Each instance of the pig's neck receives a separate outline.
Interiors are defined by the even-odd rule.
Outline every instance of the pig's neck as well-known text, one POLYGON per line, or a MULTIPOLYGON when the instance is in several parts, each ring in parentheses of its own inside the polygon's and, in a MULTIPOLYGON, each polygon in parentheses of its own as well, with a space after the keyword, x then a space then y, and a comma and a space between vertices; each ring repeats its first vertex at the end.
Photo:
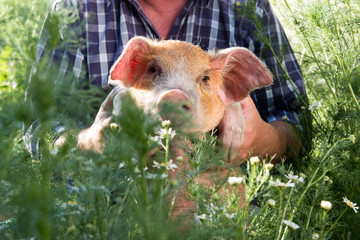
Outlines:
POLYGON ((169 36, 172 27, 176 19, 186 4, 188 0, 138 0, 138 2, 141 7, 146 15, 150 20, 159 34, 162 39, 167 39, 169 36))

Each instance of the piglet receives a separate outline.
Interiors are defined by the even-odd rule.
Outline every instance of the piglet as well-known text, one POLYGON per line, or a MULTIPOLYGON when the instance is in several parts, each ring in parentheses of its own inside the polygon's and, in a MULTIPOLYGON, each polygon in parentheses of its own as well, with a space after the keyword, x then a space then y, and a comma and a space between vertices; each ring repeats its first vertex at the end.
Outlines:
MULTIPOLYGON (((272 77, 270 73, 260 60, 251 52, 245 48, 235 47, 217 51, 205 52, 198 46, 185 42, 172 40, 156 41, 141 37, 134 37, 128 43, 119 57, 110 70, 109 83, 113 85, 118 85, 109 95, 100 108, 93 125, 79 133, 78 146, 85 150, 91 150, 101 153, 103 146, 101 131, 111 124, 112 115, 119 115, 123 96, 130 94, 138 106, 146 112, 163 120, 170 120, 191 133, 207 133, 216 127, 219 131, 219 137, 232 160, 236 160, 237 152, 240 148, 243 140, 244 121, 240 101, 246 97, 251 90, 272 84, 272 77), (169 104, 178 109, 175 113, 166 111, 169 104)), ((173 212, 173 216, 185 215, 189 217, 191 212, 196 211, 196 203, 188 200, 185 189, 180 189, 175 204, 176 208, 173 212)), ((218 173, 209 171, 199 175, 200 184, 211 185, 211 180, 218 173)), ((221 177, 227 177, 227 172, 221 171, 221 177)), ((182 168, 186 168, 186 160, 183 161, 182 168)))
MULTIPOLYGON (((235 47, 214 52, 205 52, 198 46, 181 41, 171 40, 156 41, 141 37, 134 37, 128 43, 120 56, 110 70, 109 83, 116 85, 121 85, 125 88, 114 98, 114 114, 118 115, 121 102, 121 96, 125 91, 130 93, 138 106, 146 112, 158 116, 162 119, 178 123, 182 113, 187 117, 186 132, 203 133, 208 132, 217 127, 220 131, 220 139, 227 150, 240 148, 243 138, 244 122, 241 107, 239 102, 247 96, 251 90, 272 84, 272 76, 262 62, 251 52, 245 48, 235 47), (163 111, 167 103, 174 104, 181 114, 173 114, 163 111)), ((237 154, 233 152, 229 155, 234 158, 237 154)))

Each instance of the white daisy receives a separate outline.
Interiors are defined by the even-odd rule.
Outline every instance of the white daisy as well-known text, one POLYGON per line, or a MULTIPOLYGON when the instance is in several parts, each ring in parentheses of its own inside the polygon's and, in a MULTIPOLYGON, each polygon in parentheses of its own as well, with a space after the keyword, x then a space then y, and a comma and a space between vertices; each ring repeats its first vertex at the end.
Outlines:
POLYGON ((214 216, 218 210, 219 212, 219 208, 212 203, 209 204, 211 205, 207 205, 205 204, 207 211, 213 214, 214 216))
POLYGON ((298 175, 287 174, 289 175, 286 175, 284 176, 293 182, 296 183, 302 183, 304 182, 304 178, 303 177, 299 177, 298 175))
POLYGON ((317 109, 321 107, 321 104, 318 102, 313 103, 311 106, 310 105, 308 109, 312 111, 317 109))
POLYGON ((121 169, 125 167, 126 166, 124 162, 121 162, 119 165, 120 170, 121 169))
POLYGON ((204 214, 199 215, 196 213, 194 213, 194 219, 197 224, 199 225, 203 224, 201 223, 206 220, 206 215, 204 214))
POLYGON ((291 180, 286 183, 280 182, 279 178, 278 180, 277 178, 276 182, 275 182, 271 180, 269 181, 270 185, 274 185, 272 186, 282 189, 289 187, 295 187, 295 183, 292 183, 291 180))
POLYGON ((343 202, 344 202, 351 208, 355 211, 356 214, 358 211, 359 207, 357 207, 357 204, 352 202, 348 199, 345 197, 343 197, 343 202))
POLYGON ((174 171, 176 168, 177 170, 177 165, 173 163, 173 161, 171 158, 167 163, 165 162, 160 163, 155 161, 152 162, 154 163, 153 167, 155 167, 159 169, 159 168, 164 167, 169 171, 169 170, 174 171))
POLYGON ((241 184, 243 182, 243 178, 241 177, 229 177, 228 179, 228 183, 232 185, 241 184))
POLYGON ((224 214, 227 218, 232 219, 236 216, 235 215, 234 213, 230 214, 228 213, 224 213, 224 214))
POLYGON ((167 137, 168 135, 170 140, 173 139, 176 134, 176 131, 171 128, 167 129, 163 128, 161 129, 158 131, 157 130, 157 135, 161 138, 159 139, 163 139, 167 137))

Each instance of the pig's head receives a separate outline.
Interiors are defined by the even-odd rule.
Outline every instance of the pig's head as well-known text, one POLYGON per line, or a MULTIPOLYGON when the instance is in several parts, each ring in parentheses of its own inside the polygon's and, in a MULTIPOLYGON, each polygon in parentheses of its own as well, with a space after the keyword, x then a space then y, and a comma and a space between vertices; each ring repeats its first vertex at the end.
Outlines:
POLYGON ((251 90, 272 84, 271 74, 257 57, 247 49, 238 47, 225 49, 214 53, 206 53, 198 46, 186 42, 170 40, 164 41, 153 41, 139 36, 131 39, 125 47, 122 54, 111 68, 109 82, 121 84, 126 87, 138 106, 145 111, 159 116, 164 120, 168 119, 176 122, 179 118, 177 114, 172 114, 162 111, 166 103, 171 103, 182 112, 188 113, 191 121, 186 130, 190 132, 207 132, 216 127, 223 118, 225 107, 246 97, 251 90))

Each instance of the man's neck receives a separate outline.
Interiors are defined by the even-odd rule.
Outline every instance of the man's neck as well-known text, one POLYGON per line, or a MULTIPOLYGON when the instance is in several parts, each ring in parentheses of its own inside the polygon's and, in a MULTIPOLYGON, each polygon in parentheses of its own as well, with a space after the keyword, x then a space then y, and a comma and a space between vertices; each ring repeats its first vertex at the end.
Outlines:
POLYGON ((188 0, 138 0, 138 2, 141 7, 146 15, 150 20, 160 35, 161 38, 166 39, 169 35, 172 27, 176 19, 181 12, 185 6, 188 0))

